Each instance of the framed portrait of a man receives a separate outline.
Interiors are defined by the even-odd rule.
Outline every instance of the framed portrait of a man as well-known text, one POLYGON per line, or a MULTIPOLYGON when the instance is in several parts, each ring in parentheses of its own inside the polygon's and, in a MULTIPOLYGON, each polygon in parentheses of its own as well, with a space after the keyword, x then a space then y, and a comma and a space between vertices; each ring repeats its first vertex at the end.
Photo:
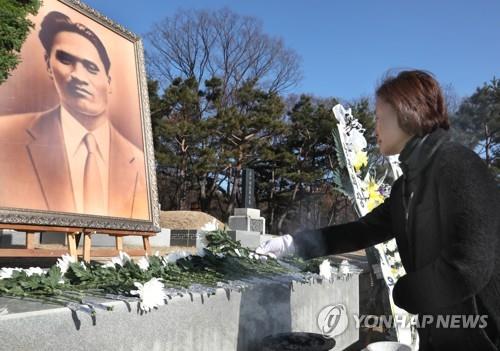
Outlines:
POLYGON ((137 231, 156 231, 159 226, 159 213, 154 166, 154 157, 142 42, 137 36, 78 1, 70 0, 44 0, 38 14, 31 19, 34 26, 21 50, 21 62, 8 79, 0 87, 0 222, 105 229, 119 229, 137 231))

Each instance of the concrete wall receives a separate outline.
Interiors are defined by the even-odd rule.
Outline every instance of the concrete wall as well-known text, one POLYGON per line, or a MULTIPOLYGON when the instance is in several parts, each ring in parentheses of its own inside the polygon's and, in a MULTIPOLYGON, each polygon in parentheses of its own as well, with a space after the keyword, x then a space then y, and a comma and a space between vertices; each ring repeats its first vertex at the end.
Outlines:
POLYGON ((358 330, 354 328, 353 313, 358 313, 359 304, 358 285, 358 276, 354 275, 348 280, 308 284, 293 283, 291 287, 287 284, 259 283, 240 292, 228 292, 218 288, 216 295, 202 298, 196 293, 192 299, 188 296, 172 298, 167 305, 147 314, 137 313, 137 303, 130 303, 130 311, 123 302, 112 302, 116 309, 112 312, 98 311, 95 322, 85 313, 75 313, 66 308, 54 308, 30 302, 0 298, 0 306, 6 305, 10 314, 0 316, 0 350, 20 351, 31 350, 117 350, 173 350, 177 351, 190 350, 259 350, 259 344, 263 337, 280 332, 299 331, 320 332, 317 322, 318 313, 326 306, 341 303, 346 306, 349 323, 347 330, 336 338, 337 344, 333 350, 341 350, 353 343, 359 338, 358 330))

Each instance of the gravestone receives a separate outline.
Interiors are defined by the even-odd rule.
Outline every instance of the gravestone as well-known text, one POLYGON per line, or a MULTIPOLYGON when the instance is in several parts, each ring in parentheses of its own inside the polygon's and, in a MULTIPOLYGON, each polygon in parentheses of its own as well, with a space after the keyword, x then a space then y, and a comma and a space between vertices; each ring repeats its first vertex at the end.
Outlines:
POLYGON ((260 216, 260 210, 255 208, 256 207, 255 198, 255 180, 254 171, 248 168, 243 170, 242 175, 243 208, 235 208, 234 215, 229 218, 228 223, 229 229, 228 233, 234 238, 232 239, 240 240, 243 245, 252 248, 257 248, 260 244, 260 235, 265 234, 265 218, 260 216))
POLYGON ((252 208, 252 209, 256 207, 255 200, 254 192, 255 186, 255 178, 253 169, 248 168, 243 170, 242 180, 243 192, 242 190, 243 196, 243 207, 246 208, 252 208))

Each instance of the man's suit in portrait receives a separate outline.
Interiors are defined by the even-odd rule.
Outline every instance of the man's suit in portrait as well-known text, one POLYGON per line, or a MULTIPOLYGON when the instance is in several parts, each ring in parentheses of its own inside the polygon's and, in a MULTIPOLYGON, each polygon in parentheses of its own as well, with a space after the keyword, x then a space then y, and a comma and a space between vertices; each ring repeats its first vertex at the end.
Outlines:
MULTIPOLYGON (((42 113, 30 113, 0 117, 0 207, 18 208, 73 213, 77 213, 76 197, 73 191, 71 173, 65 146, 63 129, 61 123, 61 106, 42 113)), ((109 128, 108 195, 107 212, 102 215, 148 220, 149 215, 144 156, 143 152, 115 129, 110 122, 109 128)))

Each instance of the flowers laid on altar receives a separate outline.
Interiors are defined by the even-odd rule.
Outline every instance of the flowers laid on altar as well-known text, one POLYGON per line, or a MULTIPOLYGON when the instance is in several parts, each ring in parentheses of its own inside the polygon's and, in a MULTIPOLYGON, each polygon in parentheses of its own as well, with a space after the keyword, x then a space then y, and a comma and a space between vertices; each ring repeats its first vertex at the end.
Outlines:
POLYGON ((147 255, 145 256, 140 258, 137 262, 137 264, 141 270, 146 271, 148 270, 149 266, 149 260, 147 255))
POLYGON ((36 275, 41 275, 45 273, 45 272, 42 268, 38 267, 31 267, 29 268, 24 270, 26 273, 28 277, 29 277, 35 274, 36 275))
POLYGON ((205 248, 207 247, 208 243, 206 239, 206 235, 211 232, 216 231, 219 229, 217 220, 215 218, 211 221, 206 223, 201 227, 199 232, 197 233, 196 244, 197 255, 201 256, 202 258, 205 254, 205 248))
POLYGON ((140 307, 142 311, 148 312, 157 307, 164 305, 166 300, 167 296, 165 292, 163 283, 157 278, 152 278, 143 284, 138 282, 133 283, 137 288, 137 290, 131 290, 130 293, 132 295, 138 295, 140 298, 140 307))
POLYGON ((12 278, 13 273, 16 272, 25 272, 25 274, 29 277, 33 275, 41 275, 45 273, 43 269, 39 267, 31 267, 27 269, 19 268, 11 268, 5 267, 0 269, 0 279, 12 278))
POLYGON ((219 229, 218 226, 217 221, 215 218, 211 221, 206 223, 200 228, 201 231, 206 232, 211 232, 215 231, 219 229))
POLYGON ((332 267, 330 261, 327 259, 326 259, 320 264, 319 269, 319 274, 322 278, 327 280, 331 280, 333 271, 332 272, 332 267))
POLYGON ((129 255, 127 253, 120 251, 118 256, 113 258, 109 264, 110 267, 113 267, 117 265, 124 267, 126 263, 131 261, 131 259, 129 255))
POLYGON ((57 261, 56 266, 59 267, 60 270, 63 276, 66 273, 69 268, 70 264, 73 263, 77 262, 76 258, 68 254, 63 254, 57 261))
POLYGON ((163 257, 162 256, 162 261, 165 266, 169 264, 175 264, 178 260, 183 259, 191 255, 189 254, 191 253, 184 251, 179 251, 177 252, 171 253, 163 257))
POLYGON ((21 271, 24 269, 20 268, 4 268, 0 269, 0 279, 2 279, 11 278, 14 272, 17 271, 21 271))
POLYGON ((57 264, 48 269, 33 267, 29 269, 13 268, 1 268, 0 273, 0 296, 36 299, 48 303, 66 306, 74 311, 96 315, 96 310, 112 310, 111 306, 104 304, 102 300, 138 301, 141 311, 149 311, 164 304, 166 298, 189 293, 214 294, 216 288, 233 289, 239 291, 246 285, 245 281, 251 281, 257 277, 261 279, 272 279, 278 275, 293 275, 295 281, 306 281, 312 277, 320 277, 309 272, 318 272, 319 262, 304 261, 299 258, 283 258, 279 260, 258 254, 232 239, 224 230, 206 232, 205 239, 207 243, 203 256, 195 255, 185 252, 170 253, 164 256, 155 255, 142 257, 135 261, 122 251, 108 263, 104 264, 96 262, 87 263, 79 262, 69 255, 64 255, 58 259, 57 264))

